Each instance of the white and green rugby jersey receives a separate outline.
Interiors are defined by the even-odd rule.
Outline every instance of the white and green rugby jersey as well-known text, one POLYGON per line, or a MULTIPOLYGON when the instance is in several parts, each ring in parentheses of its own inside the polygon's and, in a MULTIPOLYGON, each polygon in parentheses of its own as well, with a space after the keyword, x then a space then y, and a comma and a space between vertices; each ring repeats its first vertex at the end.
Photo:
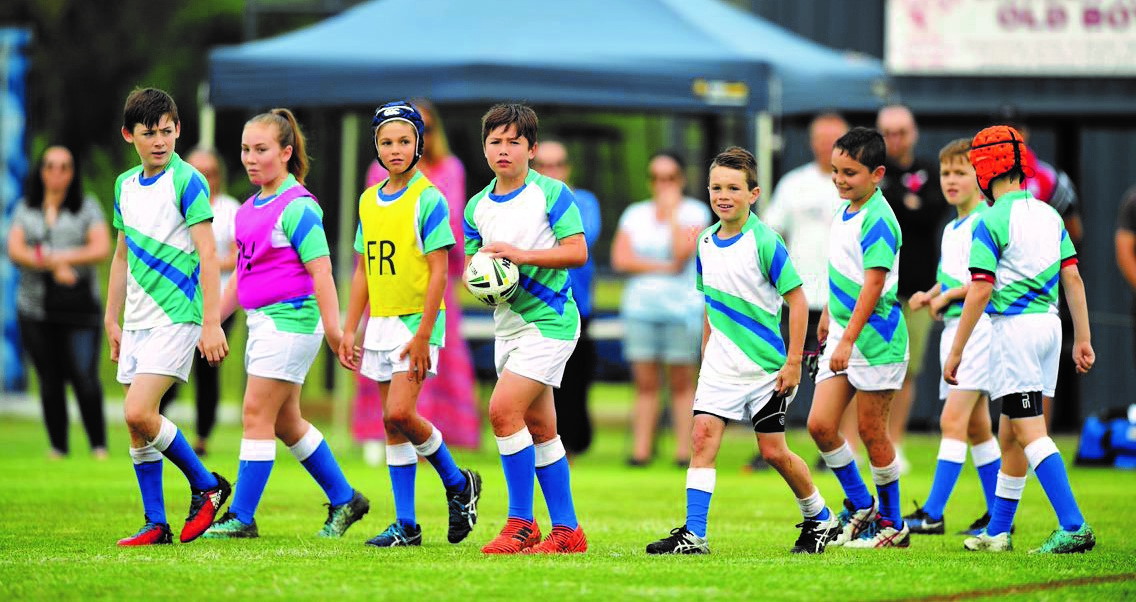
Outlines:
MULTIPOLYGON (((940 293, 959 287, 970 281, 969 263, 973 233, 976 225, 980 220, 980 214, 989 207, 983 199, 966 217, 953 219, 944 229, 941 245, 941 253, 937 276, 940 287, 940 293)), ((960 299, 952 302, 943 311, 943 318, 958 318, 961 314, 964 300, 960 299)))
MULTIPOLYGON (((572 192, 567 185, 530 169, 521 188, 504 195, 493 195, 496 179, 467 202, 464 215, 465 249, 466 255, 473 255, 484 245, 495 242, 505 242, 518 248, 540 250, 554 248, 559 240, 583 232, 581 217, 572 192)), ((520 286, 511 301, 497 306, 494 313, 495 337, 509 339, 531 333, 557 340, 573 340, 579 336, 579 317, 567 270, 520 265, 520 286)))
POLYGON ((777 373, 785 363, 786 347, 780 332, 780 319, 783 295, 802 285, 802 280, 793 266, 782 238, 755 215, 750 214, 740 233, 727 239, 718 237, 721 221, 700 233, 696 256, 696 287, 704 295, 710 333, 700 371, 700 378, 743 384, 765 379, 777 373))
POLYGON ((974 231, 969 264, 973 279, 993 282, 994 289, 985 313, 1006 316, 1033 313, 1057 313, 1057 288, 1061 267, 1077 263, 1076 252, 1059 215, 1051 206, 1034 198, 1029 191, 1022 190, 1004 194, 982 216, 974 231))
MULTIPOLYGON (((271 233, 271 243, 274 248, 293 247, 302 263, 330 255, 324 227, 322 209, 316 200, 308 195, 294 199, 283 211, 271 233)), ((249 312, 250 320, 255 316, 268 318, 277 332, 305 334, 323 334, 321 317, 316 297, 312 294, 268 305, 249 312)), ((255 207, 269 206, 284 192, 298 183, 294 175, 289 174, 272 197, 261 198, 258 193, 252 201, 255 207)))
POLYGON ((833 218, 829 241, 829 315, 841 328, 846 328, 862 289, 867 269, 885 269, 887 273, 880 297, 854 345, 850 362, 875 366, 905 361, 907 354, 907 328, 897 296, 899 258, 902 239, 900 227, 893 211, 878 188, 858 212, 849 213, 850 202, 843 203, 833 218))
POLYGON ((146 329, 178 323, 202 323, 203 304, 200 283, 200 259, 190 236, 189 227, 212 219, 208 185, 204 177, 175 153, 164 170, 153 177, 144 177, 142 164, 121 174, 116 181, 113 217, 113 227, 124 234, 127 251, 127 290, 123 328, 129 330, 146 329))

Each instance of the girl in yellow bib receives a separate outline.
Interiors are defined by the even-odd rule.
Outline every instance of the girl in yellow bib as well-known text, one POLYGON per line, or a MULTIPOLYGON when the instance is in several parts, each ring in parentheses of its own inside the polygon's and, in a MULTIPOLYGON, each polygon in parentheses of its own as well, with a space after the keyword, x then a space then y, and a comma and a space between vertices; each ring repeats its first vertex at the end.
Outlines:
POLYGON ((379 161, 391 177, 363 191, 359 203, 359 225, 353 246, 360 257, 353 277, 344 336, 338 351, 341 364, 379 382, 387 444, 386 454, 394 497, 396 520, 385 530, 366 543, 379 547, 421 545, 422 531, 415 518, 415 480, 418 455, 425 456, 443 480, 449 508, 448 541, 458 543, 470 533, 476 521, 482 479, 478 473, 457 467, 438 430, 416 412, 417 399, 426 376, 435 374, 439 349, 444 345, 445 308, 442 300, 447 282, 447 252, 456 242, 450 229, 447 202, 435 186, 415 167, 422 154, 423 121, 420 112, 407 101, 394 101, 378 108, 371 124, 379 161), (371 309, 361 356, 355 346, 356 331, 368 302, 371 309))

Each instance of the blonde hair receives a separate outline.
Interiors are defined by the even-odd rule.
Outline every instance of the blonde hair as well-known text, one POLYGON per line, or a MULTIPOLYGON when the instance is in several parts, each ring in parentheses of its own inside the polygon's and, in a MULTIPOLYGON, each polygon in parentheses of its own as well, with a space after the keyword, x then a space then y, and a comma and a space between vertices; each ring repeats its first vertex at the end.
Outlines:
POLYGON ((710 169, 717 167, 722 167, 737 170, 743 172, 749 190, 757 187, 757 175, 756 160, 753 154, 743 148, 736 146, 732 146, 717 155, 710 165, 710 169))
POLYGON ((958 138, 948 143, 940 150, 939 155, 940 163, 946 163, 955 158, 960 158, 965 162, 969 163, 968 153, 971 150, 972 142, 970 138, 958 138))
POLYGON ((274 108, 268 112, 257 115, 246 122, 246 126, 255 123, 272 125, 276 126, 278 132, 277 141, 282 149, 288 146, 292 146, 292 153, 287 165, 288 172, 295 176, 298 183, 303 184, 310 167, 310 160, 306 153, 306 143, 305 138, 293 113, 288 108, 274 108))

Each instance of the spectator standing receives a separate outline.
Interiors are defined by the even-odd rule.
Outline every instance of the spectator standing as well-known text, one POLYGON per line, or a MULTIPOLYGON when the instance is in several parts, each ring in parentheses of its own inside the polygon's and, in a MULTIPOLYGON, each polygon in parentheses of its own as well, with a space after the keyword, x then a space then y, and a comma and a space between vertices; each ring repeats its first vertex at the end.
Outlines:
MULTIPOLYGON (((210 204, 213 213, 212 230, 216 248, 217 261, 220 272, 220 289, 224 291, 233 273, 237 258, 237 249, 235 239, 235 215, 241 204, 237 199, 225 193, 226 172, 221 156, 214 149, 198 148, 189 154, 186 161, 201 173, 209 184, 210 204)), ((220 365, 212 366, 199 354, 195 354, 192 373, 195 383, 195 405, 197 416, 197 439, 194 449, 199 456, 206 456, 208 439, 215 425, 220 396, 220 365)), ((177 395, 178 385, 175 381, 162 398, 160 408, 163 413, 177 395)), ((231 316, 221 324, 228 338, 235 318, 231 316)))
POLYGON ((1134 294, 1131 302, 1130 310, 1133 326, 1133 334, 1136 335, 1136 186, 1132 186, 1125 194, 1120 205, 1115 241, 1117 266, 1134 294))
POLYGON ((685 467, 689 461, 695 374, 701 336, 702 300, 695 287, 694 255, 698 233, 709 225, 710 213, 707 204, 684 195, 685 165, 680 155, 666 151, 656 153, 650 158, 648 170, 651 198, 630 205, 621 216, 612 249, 612 268, 629 276, 623 292, 621 316, 625 328, 624 355, 631 364, 635 393, 632 426, 633 442, 629 465, 644 466, 653 458, 655 434, 660 404, 660 369, 665 370, 672 404, 671 411, 676 442, 674 461, 685 467))
POLYGON ((942 193, 938 175, 938 161, 914 154, 919 132, 913 115, 908 106, 890 105, 880 110, 877 117, 877 128, 884 137, 887 149, 885 172, 880 188, 898 220, 905 244, 899 260, 899 281, 898 294, 908 329, 910 358, 904 384, 893 400, 888 432, 895 445, 902 472, 907 472, 909 464, 902 450, 902 442, 913 401, 918 377, 922 369, 926 346, 933 321, 929 313, 911 311, 908 302, 912 294, 929 288, 936 281, 939 256, 938 246, 942 229, 948 217, 949 207, 942 193))
POLYGON ((17 294, 17 314, 22 343, 37 373, 42 411, 53 458, 61 458, 69 454, 69 423, 65 387, 70 384, 75 394, 92 453, 96 458, 103 459, 107 456, 106 428, 103 407, 103 392, 99 375, 102 307, 96 283, 96 264, 105 260, 110 252, 110 234, 103 212, 95 198, 83 195, 78 165, 71 151, 62 146, 51 146, 44 151, 30 179, 26 197, 17 204, 8 237, 8 252, 12 262, 21 268, 17 294))
MULTIPOLYGON (((457 295, 464 267, 463 245, 457 244, 448 253, 448 268, 449 282, 443 299, 447 310, 446 320, 445 347, 440 350, 437 370, 443 377, 425 381, 418 398, 417 409, 420 415, 446 434, 447 445, 458 448, 475 449, 480 446, 480 418, 475 398, 474 368, 470 348, 461 333, 462 311, 457 295)), ((426 99, 412 99, 412 103, 421 113, 423 121, 423 153, 417 168, 438 188, 447 201, 451 230, 458 241, 463 240, 462 218, 466 201, 465 172, 462 162, 451 153, 440 116, 434 106, 426 99)), ((355 439, 371 449, 383 450, 381 446, 367 445, 384 439, 381 402, 376 382, 357 374, 357 391, 353 415, 353 432, 355 439)), ((375 160, 368 170, 366 183, 368 187, 382 182, 390 174, 375 160)), ((376 458, 369 456, 368 461, 375 463, 376 458)))
MULTIPOLYGON (((592 192, 574 187, 573 191, 583 224, 585 239, 589 250, 587 263, 581 267, 568 269, 574 297, 580 314, 580 335, 575 348, 565 367, 565 374, 560 388, 553 390, 559 433, 568 454, 574 456, 587 451, 592 439, 592 426, 588 408, 588 396, 596 365, 596 348, 587 331, 593 312, 595 262, 591 251, 601 232, 601 218, 599 202, 592 192)), ((543 175, 571 184, 572 166, 565 146, 557 140, 546 140, 538 144, 532 167, 543 175)))

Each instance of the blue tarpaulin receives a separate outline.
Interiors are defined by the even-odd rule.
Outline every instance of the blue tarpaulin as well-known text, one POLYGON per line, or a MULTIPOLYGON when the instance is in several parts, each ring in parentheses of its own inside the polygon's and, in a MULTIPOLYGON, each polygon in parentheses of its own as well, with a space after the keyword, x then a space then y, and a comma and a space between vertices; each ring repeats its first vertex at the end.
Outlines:
POLYGON ((825 109, 872 110, 880 106, 887 87, 883 66, 877 59, 831 50, 717 0, 566 0, 562 1, 502 0, 471 2, 467 0, 374 0, 306 28, 271 38, 213 50, 210 57, 210 92, 217 107, 261 107, 271 105, 322 107, 372 105, 380 98, 426 96, 439 103, 494 101, 509 98, 540 104, 704 112, 736 111, 799 114, 825 109))

